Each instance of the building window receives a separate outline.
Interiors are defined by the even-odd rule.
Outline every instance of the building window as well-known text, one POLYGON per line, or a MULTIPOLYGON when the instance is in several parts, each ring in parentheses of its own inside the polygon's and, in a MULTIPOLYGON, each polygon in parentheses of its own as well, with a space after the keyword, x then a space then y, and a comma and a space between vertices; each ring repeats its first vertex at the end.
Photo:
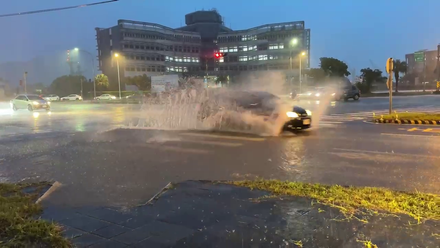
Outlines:
POLYGON ((229 47, 229 50, 227 51, 232 52, 237 52, 238 50, 237 46, 233 47, 229 47))
POLYGON ((258 56, 256 55, 252 56, 249 56, 248 59, 249 61, 254 60, 258 60, 258 56))
POLYGON ((269 59, 271 60, 275 60, 279 58, 278 56, 273 55, 269 55, 269 59))
POLYGON ((250 46, 248 47, 248 51, 252 51, 257 50, 257 46, 255 44, 254 46, 250 46))
POLYGON ((239 56, 239 61, 248 61, 248 56, 239 56))
POLYGON ((191 58, 189 57, 183 57, 183 62, 191 62, 191 58))
POLYGON ((175 61, 178 62, 182 62, 183 61, 182 57, 175 57, 175 61))
POLYGON ((248 51, 248 46, 240 46, 239 49, 241 51, 248 51))
POLYGON ((219 58, 219 62, 222 63, 224 62, 224 57, 220 57, 222 58, 219 58))
POLYGON ((278 44, 279 49, 284 49, 284 45, 285 44, 282 43, 278 44))
POLYGON ((259 55, 258 58, 258 60, 267 60, 267 58, 268 60, 267 55, 259 55))
POLYGON ((219 51, 222 52, 228 52, 228 48, 226 47, 221 47, 219 51))
POLYGON ((199 62, 199 58, 195 57, 192 57, 192 61, 190 62, 197 63, 199 62))
POLYGON ((269 50, 279 49, 278 48, 278 44, 270 44, 269 46, 269 50))

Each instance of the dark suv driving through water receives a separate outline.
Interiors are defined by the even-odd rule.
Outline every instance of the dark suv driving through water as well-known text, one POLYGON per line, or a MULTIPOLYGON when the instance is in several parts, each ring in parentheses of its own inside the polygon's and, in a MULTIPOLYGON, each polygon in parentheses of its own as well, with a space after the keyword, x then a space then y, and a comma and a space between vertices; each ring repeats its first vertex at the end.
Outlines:
POLYGON ((245 112, 250 112, 252 115, 262 117, 262 120, 269 122, 273 122, 281 120, 285 121, 280 131, 290 131, 307 129, 311 127, 312 119, 312 112, 297 106, 294 106, 285 111, 279 108, 281 100, 276 96, 267 92, 257 91, 251 91, 235 90, 215 94, 207 100, 201 103, 199 107, 198 114, 199 121, 214 116, 222 111, 245 112))

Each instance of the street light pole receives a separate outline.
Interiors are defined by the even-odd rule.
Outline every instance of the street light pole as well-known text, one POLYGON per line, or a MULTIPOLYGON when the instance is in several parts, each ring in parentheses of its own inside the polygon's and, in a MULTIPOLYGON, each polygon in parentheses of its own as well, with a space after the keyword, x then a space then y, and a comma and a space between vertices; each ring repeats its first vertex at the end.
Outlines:
POLYGON ((300 88, 299 92, 301 95, 302 91, 302 54, 300 54, 299 63, 299 74, 300 88))
POLYGON ((94 58, 93 54, 85 50, 77 48, 74 48, 74 50, 79 51, 81 51, 85 53, 90 56, 92 64, 92 74, 93 78, 94 94, 95 99, 96 97, 96 91, 95 76, 96 76, 95 73, 95 67, 94 58))
POLYGON ((119 58, 118 60, 119 54, 116 53, 115 55, 117 64, 117 72, 118 78, 119 94, 119 99, 121 99, 121 91, 120 78, 119 63, 119 58))
POLYGON ((26 95, 27 93, 27 76, 28 72, 24 72, 24 91, 26 95))

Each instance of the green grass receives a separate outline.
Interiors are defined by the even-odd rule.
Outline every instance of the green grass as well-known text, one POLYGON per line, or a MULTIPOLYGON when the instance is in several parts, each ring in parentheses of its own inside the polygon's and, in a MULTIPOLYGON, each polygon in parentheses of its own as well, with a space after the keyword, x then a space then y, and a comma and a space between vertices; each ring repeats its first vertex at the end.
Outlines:
POLYGON ((275 195, 288 195, 306 197, 316 199, 319 203, 338 208, 343 213, 348 217, 354 217, 354 214, 361 213, 366 210, 375 213, 402 214, 409 215, 419 222, 427 220, 440 220, 440 195, 421 193, 417 192, 413 193, 409 193, 374 187, 344 187, 337 185, 328 186, 326 185, 274 180, 264 180, 260 179, 253 181, 241 181, 229 182, 233 185, 247 187, 271 192, 275 195))
POLYGON ((36 218, 42 211, 41 205, 35 203, 42 189, 46 187, 48 183, 26 184, 12 184, 0 183, 0 247, 71 247, 70 242, 63 238, 60 227, 55 224, 36 218), (22 190, 29 187, 37 189, 34 193, 26 193, 22 190))
POLYGON ((411 120, 436 120, 436 121, 440 120, 440 113, 432 113, 406 112, 398 113, 400 112, 396 112, 392 114, 382 115, 376 115, 372 118, 376 119, 374 120, 383 118, 385 120, 406 119, 411 120))

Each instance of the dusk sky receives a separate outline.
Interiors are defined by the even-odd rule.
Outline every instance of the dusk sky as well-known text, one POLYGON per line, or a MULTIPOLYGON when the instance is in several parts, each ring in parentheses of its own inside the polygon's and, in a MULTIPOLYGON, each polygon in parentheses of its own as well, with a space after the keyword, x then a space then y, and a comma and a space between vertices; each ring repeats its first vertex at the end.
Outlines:
MULTIPOLYGON (((321 0, 293 0, 275 1, 225 0, 221 1, 201 0, 178 1, 174 0, 121 0, 121 1, 104 5, 47 13, 0 18, 0 28, 2 32, 0 40, 0 62, 13 61, 25 61, 40 55, 49 55, 75 47, 83 48, 96 54, 95 27, 105 28, 116 25, 118 19, 125 19, 157 23, 174 28, 184 25, 184 15, 196 10, 216 8, 225 19, 225 25, 233 29, 244 29, 264 24, 271 23, 304 20, 306 27, 311 29, 311 57, 312 67, 318 67, 320 57, 334 57, 342 60, 348 64, 350 69, 355 68, 357 73, 363 67, 376 67, 383 68, 388 57, 404 59, 404 55, 421 49, 435 49, 440 40, 440 0, 434 0, 335 0, 331 1, 321 0)), ((12 1, 3 1, 0 14, 28 11, 97 2, 98 0, 16 0, 12 1)))

